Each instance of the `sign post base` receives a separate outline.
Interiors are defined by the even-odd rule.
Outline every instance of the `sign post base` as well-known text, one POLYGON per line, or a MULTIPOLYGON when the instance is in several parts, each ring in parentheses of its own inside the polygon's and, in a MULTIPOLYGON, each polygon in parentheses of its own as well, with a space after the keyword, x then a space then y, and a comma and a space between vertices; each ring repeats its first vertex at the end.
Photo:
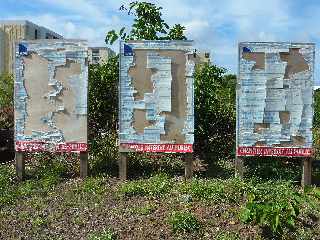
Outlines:
POLYGON ((244 161, 242 157, 236 156, 235 161, 235 177, 240 178, 242 179, 244 174, 244 161))
POLYGON ((88 175, 88 152, 80 152, 80 177, 83 179, 87 177, 88 175))
POLYGON ((303 161, 303 165, 302 178, 301 183, 302 187, 309 186, 312 184, 312 158, 304 158, 303 161))
POLYGON ((22 152, 15 152, 16 169, 16 172, 18 180, 20 181, 24 180, 25 176, 25 154, 22 152))
POLYGON ((193 174, 193 154, 191 153, 186 153, 185 156, 185 179, 187 180, 192 178, 193 174))
POLYGON ((119 169, 119 176, 120 180, 123 180, 121 181, 127 180, 127 166, 128 162, 127 157, 127 153, 121 152, 119 154, 119 163, 118 161, 119 169))

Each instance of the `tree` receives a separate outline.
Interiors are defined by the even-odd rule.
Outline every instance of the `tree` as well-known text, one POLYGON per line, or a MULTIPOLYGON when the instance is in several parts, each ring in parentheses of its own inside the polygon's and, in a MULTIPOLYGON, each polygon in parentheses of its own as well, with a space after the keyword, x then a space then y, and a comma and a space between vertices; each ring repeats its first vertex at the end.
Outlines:
POLYGON ((0 75, 0 129, 8 129, 13 128, 14 123, 13 104, 14 84, 13 77, 12 75, 5 73, 0 75))
POLYGON ((93 138, 100 134, 104 134, 109 131, 115 131, 117 126, 118 106, 118 80, 119 76, 118 57, 111 57, 108 61, 101 64, 95 64, 89 66, 89 88, 88 95, 89 105, 88 103, 89 111, 89 133, 93 138))
POLYGON ((320 89, 318 89, 314 91, 314 125, 316 128, 320 128, 320 89))
POLYGON ((121 11, 126 11, 128 15, 134 15, 135 17, 133 21, 133 24, 129 33, 125 33, 125 27, 121 28, 119 32, 112 30, 107 33, 105 40, 107 44, 113 44, 116 40, 120 39, 125 40, 185 40, 187 39, 184 34, 185 27, 179 24, 175 24, 171 29, 169 26, 162 18, 162 12, 161 14, 162 7, 157 7, 155 4, 147 2, 142 2, 134 1, 129 4, 128 8, 123 5, 120 8, 121 11))
POLYGON ((235 124, 236 120, 235 97, 236 75, 225 75, 226 70, 217 66, 208 64, 205 64, 197 67, 195 74, 195 150, 202 158, 210 161, 233 156, 233 151, 235 147, 235 124))
POLYGON ((4 74, 0 74, 0 108, 11 107, 13 106, 13 100, 14 86, 13 77, 11 74, 3 73, 4 74))

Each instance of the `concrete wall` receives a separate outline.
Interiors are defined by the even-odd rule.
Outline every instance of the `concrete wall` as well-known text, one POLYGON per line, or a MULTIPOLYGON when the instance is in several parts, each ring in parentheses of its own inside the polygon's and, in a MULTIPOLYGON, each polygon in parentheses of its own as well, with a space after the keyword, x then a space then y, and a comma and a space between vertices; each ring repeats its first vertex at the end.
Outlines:
POLYGON ((115 55, 114 50, 113 52, 110 48, 104 47, 90 47, 88 51, 88 59, 90 64, 101 64, 109 58, 115 55))
POLYGON ((50 39, 54 37, 57 38, 61 38, 63 37, 45 28, 32 23, 28 21, 0 21, 0 30, 2 30, 4 34, 3 38, 3 42, 4 52, 0 57, 2 62, 4 63, 2 69, 0 67, 0 72, 4 72, 13 73, 14 71, 15 47, 15 42, 22 40, 34 40, 37 35, 37 39, 45 39, 48 35, 50 39), (37 34, 35 33, 37 29, 37 34))
POLYGON ((33 22, 26 21, 26 34, 25 38, 26 40, 45 39, 60 39, 63 37, 50 30, 48 29, 38 25, 31 23, 33 22))
POLYGON ((13 73, 14 61, 14 49, 15 41, 21 39, 23 39, 25 35, 25 26, 23 25, 11 25, 1 24, 0 22, 0 30, 2 30, 4 34, 3 38, 3 42, 4 52, 2 56, 3 56, 3 62, 4 62, 2 71, 10 73, 13 73))

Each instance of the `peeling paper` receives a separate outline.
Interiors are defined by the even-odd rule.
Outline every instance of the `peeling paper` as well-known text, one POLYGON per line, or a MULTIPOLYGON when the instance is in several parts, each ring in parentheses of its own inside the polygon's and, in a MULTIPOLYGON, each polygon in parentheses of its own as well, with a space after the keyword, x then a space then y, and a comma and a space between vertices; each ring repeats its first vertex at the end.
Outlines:
POLYGON ((67 151, 77 151, 73 146, 81 146, 78 151, 83 151, 84 147, 87 143, 87 87, 88 77, 87 54, 87 44, 85 41, 71 40, 36 40, 34 41, 22 41, 16 45, 15 80, 15 138, 17 151, 57 151, 56 145, 59 144, 59 151, 64 149, 67 151), (34 65, 35 61, 41 61, 39 66, 34 65), (47 70, 44 68, 47 61, 47 70), (38 147, 41 142, 43 147, 38 147), (76 144, 69 147, 70 143, 76 144), (71 73, 80 71, 77 74, 71 73), (47 79, 43 76, 47 75, 47 79))
MULTIPOLYGON (((132 41, 132 42, 120 42, 120 65, 119 104, 120 110, 119 115, 120 129, 119 133, 120 145, 120 151, 150 151, 141 145, 155 144, 159 147, 154 147, 154 152, 169 152, 184 151, 179 148, 162 148, 161 145, 166 144, 188 144, 188 153, 194 141, 194 113, 193 78, 195 65, 194 61, 188 59, 188 55, 193 53, 192 41, 132 41), (139 72, 138 65, 135 61, 139 54, 146 63, 144 67, 144 74, 139 76, 139 78, 145 78, 145 93, 139 98, 141 94, 135 82, 140 79, 135 79, 136 75, 130 72, 132 69, 139 72), (177 90, 177 81, 184 83, 185 93, 183 98, 178 94, 184 89, 177 90), (144 119, 135 119, 135 110, 145 111, 144 119), (143 132, 139 132, 135 129, 136 125, 144 121, 148 124, 143 126, 143 132), (183 109, 183 117, 176 115, 177 108, 176 103, 179 102, 178 109, 183 109), (174 129, 178 129, 177 134, 177 139, 175 139, 174 129), (185 61, 185 66, 177 63, 182 60, 185 61), (150 84, 152 85, 152 89, 147 89, 150 84), (181 77, 181 70, 185 72, 181 77), (152 72, 148 78, 148 71, 152 72), (178 80, 176 74, 180 74, 178 80), (138 144, 135 148, 133 144, 138 144)), ((140 67, 142 62, 138 62, 140 67)))
POLYGON ((313 102, 314 64, 314 60, 315 48, 314 44, 268 43, 246 43, 239 43, 239 72, 237 92, 237 145, 238 149, 237 154, 246 156, 259 155, 293 156, 296 152, 296 156, 305 156, 312 153, 312 138, 313 102), (276 152, 269 149, 274 148, 289 149, 307 149, 307 151, 293 151, 285 150, 276 152), (255 148, 265 148, 266 150, 258 150, 255 148))

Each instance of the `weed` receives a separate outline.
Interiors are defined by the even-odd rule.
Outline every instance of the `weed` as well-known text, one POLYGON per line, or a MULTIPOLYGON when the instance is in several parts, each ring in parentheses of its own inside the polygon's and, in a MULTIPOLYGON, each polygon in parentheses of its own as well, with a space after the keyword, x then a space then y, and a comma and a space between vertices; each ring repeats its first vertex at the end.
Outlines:
POLYGON ((284 182, 267 182, 269 183, 258 184, 249 190, 247 196, 247 201, 245 206, 241 212, 240 219, 244 222, 254 222, 261 225, 267 226, 271 228, 272 232, 277 234, 282 233, 284 228, 294 228, 296 219, 299 214, 301 208, 305 202, 305 198, 304 195, 295 190, 290 183, 284 182))
POLYGON ((172 181, 167 175, 163 174, 159 174, 152 177, 148 179, 138 180, 125 183, 120 187, 119 191, 121 195, 128 196, 147 196, 158 197, 162 196, 167 193, 172 189, 172 181))
POLYGON ((115 240, 117 239, 116 234, 110 229, 108 229, 101 232, 97 233, 92 233, 89 237, 88 239, 91 240, 115 240))
POLYGON ((5 166, 0 166, 0 207, 5 205, 12 204, 15 200, 17 194, 15 191, 13 180, 14 176, 13 169, 9 167, 5 166))
POLYGON ((47 223, 47 222, 46 218, 39 216, 34 219, 32 219, 32 226, 35 227, 42 227, 46 225, 47 223))
POLYGON ((20 196, 24 197, 28 197, 32 196, 35 192, 40 190, 41 188, 41 187, 37 181, 33 180, 26 180, 26 181, 21 183, 18 188, 17 191, 20 196))
POLYGON ((130 212, 135 214, 142 215, 148 215, 155 211, 156 209, 156 205, 152 204, 145 204, 147 205, 132 208, 131 207, 130 212))
POLYGON ((239 240, 240 238, 240 236, 236 233, 229 232, 223 231, 219 233, 215 238, 217 240, 239 240))
POLYGON ((198 200, 205 200, 214 202, 218 203, 223 202, 237 202, 241 199, 244 194, 246 186, 244 182, 238 179, 224 180, 217 180, 195 179, 190 182, 185 182, 179 185, 179 190, 181 193, 190 195, 194 198, 198 200))
POLYGON ((78 188, 77 188, 73 190, 77 193, 84 193, 96 195, 100 195, 104 193, 106 189, 106 185, 105 180, 103 177, 95 177, 97 178, 91 177, 87 177, 83 182, 78 188))
POLYGON ((192 214, 192 213, 185 211, 181 212, 173 212, 170 217, 169 220, 169 222, 172 228, 173 232, 182 232, 186 233, 196 232, 200 230, 201 226, 201 224, 197 217, 192 214))

